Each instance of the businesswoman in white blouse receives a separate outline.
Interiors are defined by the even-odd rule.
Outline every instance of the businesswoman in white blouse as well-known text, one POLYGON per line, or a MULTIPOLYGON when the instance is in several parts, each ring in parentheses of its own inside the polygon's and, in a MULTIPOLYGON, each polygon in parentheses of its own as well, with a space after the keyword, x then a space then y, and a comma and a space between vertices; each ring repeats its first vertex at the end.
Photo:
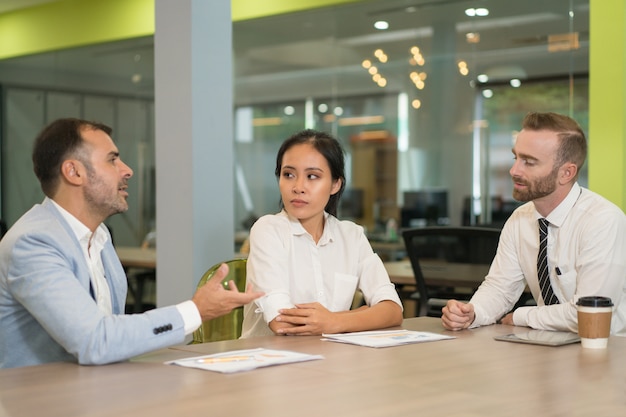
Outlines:
POLYGON ((370 330, 400 325, 402 321, 402 304, 381 260, 373 251, 361 227, 350 221, 341 221, 336 218, 338 202, 345 187, 344 152, 339 142, 328 134, 312 130, 304 130, 287 139, 278 151, 275 171, 281 195, 281 211, 277 214, 263 216, 252 226, 250 234, 250 250, 247 267, 247 278, 257 291, 265 291, 265 296, 244 307, 243 338, 266 335, 313 335, 370 330), (350 310, 355 293, 358 288, 363 294, 366 305, 354 310, 350 310))

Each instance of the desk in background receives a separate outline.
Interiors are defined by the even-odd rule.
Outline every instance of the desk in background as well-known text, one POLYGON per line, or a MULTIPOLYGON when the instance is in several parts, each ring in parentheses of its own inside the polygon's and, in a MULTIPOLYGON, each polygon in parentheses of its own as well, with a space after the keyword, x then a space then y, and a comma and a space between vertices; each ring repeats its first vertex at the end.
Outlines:
POLYGON ((404 242, 400 240, 395 241, 381 240, 370 238, 369 241, 372 248, 374 252, 378 254, 380 258, 384 261, 396 261, 401 259, 406 256, 406 251, 404 242))
POLYGON ((129 362, 103 366, 82 366, 64 363, 0 370, 0 415, 21 416, 52 415, 71 417, 126 415, 144 417, 209 415, 214 416, 320 416, 331 414, 346 417, 375 417, 429 415, 454 415, 491 417, 528 415, 551 416, 626 415, 626 401, 623 394, 626 371, 626 338, 611 336, 607 350, 598 351, 582 349, 579 343, 555 348, 494 341, 493 336, 515 332, 527 332, 526 328, 498 325, 457 332, 444 332, 439 319, 422 317, 404 320, 404 328, 452 334, 457 339, 379 349, 322 341, 316 336, 277 336, 180 346, 141 356, 129 362), (162 364, 165 360, 256 347, 290 350, 323 355, 326 359, 258 369, 253 371, 228 375, 162 364))
MULTIPOLYGON (((489 266, 470 264, 456 264, 433 261, 422 261, 420 264, 426 285, 435 285, 455 287, 477 288, 483 281, 489 270, 489 266)), ((399 285, 415 285, 415 277, 409 260, 383 262, 392 283, 399 285)))
MULTIPOLYGON (((121 263, 128 275, 133 277, 129 281, 129 291, 133 298, 132 307, 132 312, 138 313, 146 310, 146 306, 144 306, 143 301, 146 281, 154 280, 157 263, 156 248, 126 247, 120 247, 115 248, 121 263), (130 269, 142 269, 146 271, 133 271, 130 269)), ((240 253, 235 253, 233 258, 243 258, 248 255, 240 253)))
POLYGON ((132 310, 133 313, 140 313, 153 307, 151 301, 150 305, 144 305, 144 299, 146 284, 147 281, 155 281, 156 261, 156 249, 152 248, 130 247, 117 247, 115 248, 121 263, 127 275, 129 292, 132 297, 132 304, 128 304, 132 310))
POLYGON ((118 256, 124 268, 137 268, 156 269, 156 249, 152 248, 130 247, 115 247, 118 256))
MULTIPOLYGON (((439 261, 421 261, 422 272, 427 286, 453 287, 460 291, 464 291, 469 294, 473 293, 483 281, 488 271, 488 266, 471 264, 463 264, 443 263, 439 261)), ((410 261, 406 258, 405 260, 390 262, 384 262, 384 265, 390 278, 391 282, 395 284, 403 304, 405 317, 411 317, 419 314, 417 307, 418 299, 413 296, 417 289, 414 273, 410 261)))
MULTIPOLYGON (((437 261, 423 261, 420 263, 426 284, 436 286, 446 286, 465 289, 473 292, 481 285, 489 270, 489 265, 444 263, 437 261)), ((391 282, 395 284, 399 291, 404 291, 404 287, 408 286, 413 287, 416 285, 414 274, 409 260, 404 260, 384 263, 391 282)), ((516 304, 516 307, 528 305, 534 305, 533 297, 528 286, 526 286, 524 292, 516 304)), ((403 303, 410 301, 403 297, 403 303)), ((405 312, 409 310, 405 304, 405 312)))

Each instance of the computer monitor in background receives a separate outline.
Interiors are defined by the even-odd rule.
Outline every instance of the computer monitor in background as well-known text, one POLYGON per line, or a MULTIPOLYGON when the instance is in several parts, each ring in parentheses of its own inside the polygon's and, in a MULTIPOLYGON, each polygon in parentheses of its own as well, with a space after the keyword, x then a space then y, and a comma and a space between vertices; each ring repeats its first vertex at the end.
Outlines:
POLYGON ((448 194, 447 190, 417 190, 413 191, 407 191, 403 192, 404 202, 401 212, 401 227, 406 228, 427 225, 444 225, 449 224, 448 205, 448 194))
POLYGON ((364 215, 364 193, 362 189, 350 188, 346 188, 343 193, 339 201, 338 214, 338 218, 344 220, 353 220, 361 219, 364 215))

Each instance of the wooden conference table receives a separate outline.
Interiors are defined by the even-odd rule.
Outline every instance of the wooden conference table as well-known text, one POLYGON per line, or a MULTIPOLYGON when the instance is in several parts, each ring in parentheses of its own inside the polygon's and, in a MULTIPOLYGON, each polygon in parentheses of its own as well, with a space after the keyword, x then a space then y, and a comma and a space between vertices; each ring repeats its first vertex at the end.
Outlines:
POLYGON ((456 339, 379 349, 322 341, 319 336, 297 337, 269 337, 179 346, 144 355, 127 362, 103 366, 82 366, 64 363, 0 370, 0 416, 132 416, 136 417, 183 416, 322 416, 326 415, 372 417, 431 415, 487 416, 626 416, 624 389, 626 385, 626 338, 610 337, 608 349, 599 351, 584 349, 578 344, 550 347, 494 341, 494 335, 529 331, 524 328, 496 325, 456 333, 444 331, 438 319, 422 317, 404 320, 403 328, 452 334, 456 339), (224 374, 163 364, 165 360, 256 347, 280 349, 323 355, 325 359, 265 368, 234 374, 224 374))

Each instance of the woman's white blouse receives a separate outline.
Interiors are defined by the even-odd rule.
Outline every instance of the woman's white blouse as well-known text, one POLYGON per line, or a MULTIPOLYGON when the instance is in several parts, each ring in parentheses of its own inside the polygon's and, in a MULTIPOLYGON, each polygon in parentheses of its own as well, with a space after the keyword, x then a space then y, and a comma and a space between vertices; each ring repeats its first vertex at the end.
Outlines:
POLYGON ((317 302, 334 312, 349 310, 357 288, 362 292, 366 303, 370 306, 385 300, 395 301, 402 308, 401 302, 381 260, 373 251, 362 227, 350 221, 341 221, 325 212, 325 225, 323 234, 316 244, 297 219, 290 219, 284 210, 278 214, 262 216, 253 226, 250 233, 250 250, 247 266, 247 282, 252 283, 255 289, 265 292, 265 296, 244 307, 244 318, 242 338, 273 334, 267 324, 277 316, 280 309, 294 307, 295 304, 317 302))

